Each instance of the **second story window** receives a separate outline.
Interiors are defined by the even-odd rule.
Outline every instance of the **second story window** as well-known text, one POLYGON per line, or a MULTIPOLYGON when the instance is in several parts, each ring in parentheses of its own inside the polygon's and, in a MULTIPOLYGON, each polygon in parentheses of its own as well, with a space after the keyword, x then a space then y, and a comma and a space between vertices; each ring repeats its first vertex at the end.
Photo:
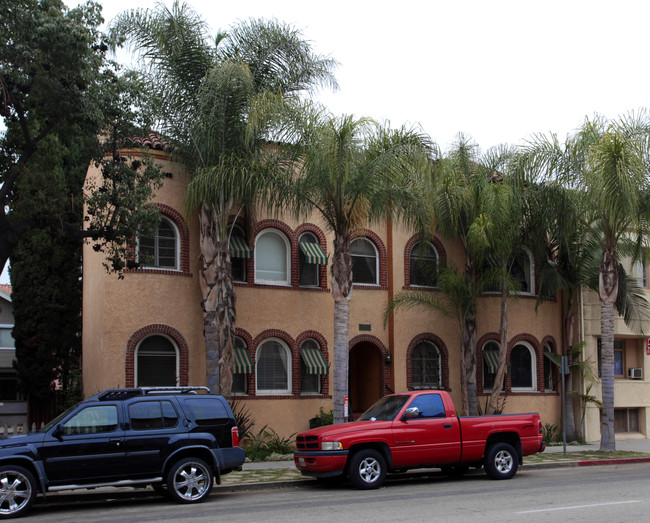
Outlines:
POLYGON ((410 255, 410 283, 415 286, 436 287, 438 283, 439 267, 439 258, 438 253, 434 246, 429 242, 419 242, 414 245, 410 255))
POLYGON ((377 250, 373 242, 366 238, 361 237, 353 240, 350 245, 350 252, 352 260, 352 273, 353 283, 367 285, 378 285, 379 263, 377 250))
POLYGON ((140 236, 138 239, 138 260, 141 265, 147 267, 160 268, 176 270, 179 268, 178 250, 178 243, 179 235, 175 225, 170 221, 163 217, 154 236, 140 236))
POLYGON ((289 243, 286 237, 280 231, 273 229, 266 229, 259 234, 256 240, 255 249, 255 283, 275 285, 290 285, 290 252, 289 243))

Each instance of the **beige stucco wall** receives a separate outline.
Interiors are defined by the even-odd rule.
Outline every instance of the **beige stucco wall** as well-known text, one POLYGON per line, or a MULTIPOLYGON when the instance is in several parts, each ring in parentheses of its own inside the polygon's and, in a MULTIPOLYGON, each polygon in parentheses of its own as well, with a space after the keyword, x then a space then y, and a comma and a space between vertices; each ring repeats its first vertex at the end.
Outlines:
MULTIPOLYGON (((89 395, 106 388, 125 386, 127 346, 134 333, 151 325, 164 325, 174 329, 183 337, 188 349, 188 384, 205 385, 205 363, 202 316, 199 304, 201 299, 196 270, 199 255, 197 219, 193 218, 187 221, 189 233, 189 275, 126 272, 123 279, 106 273, 101 264, 102 258, 87 245, 84 250, 83 371, 85 395, 89 395)), ((395 314, 393 333, 383 323, 383 314, 390 295, 402 291, 405 284, 405 246, 414 233, 398 224, 388 229, 386 220, 366 226, 380 240, 388 252, 387 267, 392 288, 366 288, 355 286, 352 292, 349 336, 351 340, 358 336, 374 340, 391 351, 392 362, 386 367, 383 356, 373 363, 388 374, 387 386, 396 391, 406 390, 408 365, 406 352, 415 337, 427 333, 433 334, 441 340, 446 354, 450 394, 460 406, 459 355, 459 333, 456 325, 438 313, 420 310, 399 311, 395 314)), ((237 327, 251 338, 254 350, 262 339, 280 331, 283 337, 296 341, 306 331, 315 331, 326 340, 329 363, 333 361, 333 303, 328 266, 327 290, 314 290, 236 284, 237 304, 237 327)), ((332 377, 330 372, 328 395, 313 397, 252 397, 242 400, 257 422, 254 431, 267 424, 284 436, 306 429, 310 420, 321 408, 332 409, 332 377)), ((525 334, 539 342, 550 335, 559 349, 561 322, 558 302, 543 303, 536 313, 534 297, 523 297, 509 301, 509 339, 525 334)), ((505 413, 539 411, 544 422, 560 424, 560 406, 558 393, 514 393, 507 398, 505 413)), ((181 213, 184 190, 187 180, 178 166, 159 154, 158 160, 164 163, 164 170, 172 173, 156 197, 157 201, 181 213)), ((498 297, 482 297, 478 306, 478 340, 487 333, 498 333, 500 304, 498 297)), ((282 215, 274 218, 293 231, 304 222, 313 223, 326 234, 328 255, 333 252, 332 236, 315 215, 302 221, 282 215)), ((462 266, 464 258, 459 242, 441 238, 449 264, 462 266)), ((97 176, 97 171, 91 167, 89 176, 97 176)))

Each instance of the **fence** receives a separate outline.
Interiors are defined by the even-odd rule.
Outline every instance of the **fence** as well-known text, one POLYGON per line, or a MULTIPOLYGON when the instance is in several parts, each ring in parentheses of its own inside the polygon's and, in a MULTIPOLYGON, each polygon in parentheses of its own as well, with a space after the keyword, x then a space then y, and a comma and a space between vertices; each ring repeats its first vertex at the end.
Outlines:
POLYGON ((46 425, 42 422, 38 428, 36 423, 32 423, 30 430, 27 430, 26 425, 22 423, 17 423, 12 425, 6 424, 0 426, 0 436, 5 436, 9 435, 25 433, 30 432, 35 432, 46 425))

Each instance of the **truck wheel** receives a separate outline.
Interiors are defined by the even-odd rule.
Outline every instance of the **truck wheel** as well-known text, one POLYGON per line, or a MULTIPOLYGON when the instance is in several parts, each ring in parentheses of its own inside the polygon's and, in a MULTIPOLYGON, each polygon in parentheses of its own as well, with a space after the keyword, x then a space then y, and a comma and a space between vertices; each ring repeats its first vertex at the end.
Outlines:
POLYGON ((11 465, 9 466, 0 467, 0 518, 14 518, 22 515, 32 506, 37 494, 37 486, 33 475, 23 467, 11 465))
POLYGON ((379 488, 384 482, 386 475, 386 465, 385 460, 381 453, 375 450, 369 449, 362 449, 354 454, 350 463, 348 472, 350 480, 355 487, 361 489, 372 489, 379 488))
POLYGON ((499 480, 512 478, 518 470, 518 457, 514 448, 510 445, 506 443, 495 443, 489 447, 486 455, 484 464, 486 473, 490 478, 499 480))
POLYGON ((199 502, 206 498, 211 491, 213 484, 213 474, 211 470, 203 460, 196 458, 186 458, 180 460, 174 464, 168 472, 166 484, 168 492, 171 498, 181 503, 192 503, 199 502))

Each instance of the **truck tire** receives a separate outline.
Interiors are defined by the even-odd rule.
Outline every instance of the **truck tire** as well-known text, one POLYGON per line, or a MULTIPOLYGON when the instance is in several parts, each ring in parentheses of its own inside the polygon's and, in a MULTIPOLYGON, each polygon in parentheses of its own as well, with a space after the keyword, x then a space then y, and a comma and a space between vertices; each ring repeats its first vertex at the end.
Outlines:
POLYGON ((168 473, 166 482, 169 495, 172 499, 181 503, 194 503, 202 501, 208 496, 212 489, 213 483, 213 473, 209 466, 202 460, 198 458, 184 458, 173 464, 168 473))
POLYGON ((37 495, 37 486, 33 475, 26 469, 22 467, 14 465, 0 467, 0 519, 19 517, 29 510, 37 495))
POLYGON ((514 448, 510 445, 504 442, 500 442, 491 445, 487 451, 484 464, 486 473, 490 478, 498 480, 509 479, 513 477, 517 471, 519 458, 514 448))
POLYGON ((382 454, 376 450, 370 449, 361 449, 354 454, 350 462, 348 473, 351 482, 357 489, 373 489, 378 488, 383 485, 386 475, 386 463, 382 454))

